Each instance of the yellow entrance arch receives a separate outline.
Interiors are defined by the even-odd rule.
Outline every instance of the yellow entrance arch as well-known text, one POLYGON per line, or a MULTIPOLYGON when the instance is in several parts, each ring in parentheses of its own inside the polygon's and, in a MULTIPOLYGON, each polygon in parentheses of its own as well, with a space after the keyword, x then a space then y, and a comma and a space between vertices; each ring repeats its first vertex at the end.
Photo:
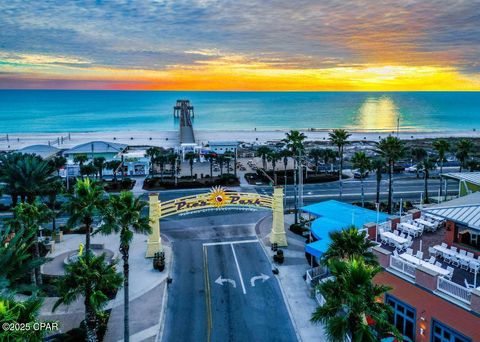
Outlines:
POLYGON ((256 193, 242 192, 238 192, 224 189, 223 187, 218 186, 212 188, 210 192, 191 196, 187 196, 163 202, 158 199, 158 194, 150 194, 149 199, 149 210, 151 233, 148 238, 146 256, 147 258, 153 257, 156 252, 162 251, 162 247, 160 233, 160 219, 173 215, 196 211, 211 210, 233 207, 264 209, 272 210, 273 216, 271 233, 270 238, 270 243, 276 243, 280 246, 287 246, 286 235, 284 226, 283 189, 281 186, 274 187, 274 191, 273 196, 261 195, 256 193))

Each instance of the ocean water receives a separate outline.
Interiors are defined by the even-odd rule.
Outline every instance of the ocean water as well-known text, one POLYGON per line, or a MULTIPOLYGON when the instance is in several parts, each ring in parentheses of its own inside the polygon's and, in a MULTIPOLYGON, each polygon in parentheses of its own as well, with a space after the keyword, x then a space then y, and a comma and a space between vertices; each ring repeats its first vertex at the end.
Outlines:
POLYGON ((385 131, 396 130, 398 123, 401 131, 466 131, 480 128, 480 92, 253 92, 195 92, 173 91, 68 91, 46 90, 0 90, 0 133, 122 131, 132 130, 137 131, 176 130, 178 124, 173 117, 173 107, 177 99, 185 98, 190 99, 195 109, 194 128, 200 130, 254 130, 299 129, 314 128, 319 129, 344 128, 352 130, 385 131))

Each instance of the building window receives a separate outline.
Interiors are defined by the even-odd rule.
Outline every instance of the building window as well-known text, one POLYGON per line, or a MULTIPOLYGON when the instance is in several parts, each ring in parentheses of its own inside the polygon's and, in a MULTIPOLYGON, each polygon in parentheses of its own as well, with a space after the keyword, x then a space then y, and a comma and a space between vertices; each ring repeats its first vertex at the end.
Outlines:
POLYGON ((399 331, 404 337, 406 341, 415 341, 415 330, 416 312, 414 308, 398 300, 390 295, 386 295, 386 303, 390 305, 393 309, 393 314, 391 317, 391 323, 395 325, 399 331))
POLYGON ((434 319, 432 322, 432 328, 431 341, 434 342, 471 342, 471 339, 466 337, 465 336, 446 326, 438 321, 434 319))

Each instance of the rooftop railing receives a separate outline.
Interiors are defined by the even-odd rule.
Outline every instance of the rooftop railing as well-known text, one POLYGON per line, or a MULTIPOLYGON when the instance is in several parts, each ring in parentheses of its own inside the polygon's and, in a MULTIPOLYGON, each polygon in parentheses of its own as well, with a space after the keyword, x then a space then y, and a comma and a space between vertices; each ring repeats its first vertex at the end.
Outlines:
POLYGON ((416 266, 398 257, 391 255, 390 258, 390 267, 415 279, 416 266))
POLYGON ((467 304, 471 304, 471 289, 469 289, 452 281, 442 277, 438 277, 437 284, 437 290, 446 294, 463 302, 467 304))
POLYGON ((307 284, 312 286, 316 284, 323 277, 327 274, 327 268, 323 266, 318 266, 307 270, 306 275, 306 280, 307 284))

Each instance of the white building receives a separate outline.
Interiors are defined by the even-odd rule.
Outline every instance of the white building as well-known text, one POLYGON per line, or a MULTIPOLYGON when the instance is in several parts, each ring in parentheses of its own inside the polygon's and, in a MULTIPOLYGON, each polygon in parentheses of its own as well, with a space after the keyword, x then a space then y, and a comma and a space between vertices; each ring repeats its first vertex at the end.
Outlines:
POLYGON ((214 153, 221 155, 225 153, 226 152, 231 152, 237 155, 238 143, 238 141, 209 141, 208 144, 209 150, 214 153))

